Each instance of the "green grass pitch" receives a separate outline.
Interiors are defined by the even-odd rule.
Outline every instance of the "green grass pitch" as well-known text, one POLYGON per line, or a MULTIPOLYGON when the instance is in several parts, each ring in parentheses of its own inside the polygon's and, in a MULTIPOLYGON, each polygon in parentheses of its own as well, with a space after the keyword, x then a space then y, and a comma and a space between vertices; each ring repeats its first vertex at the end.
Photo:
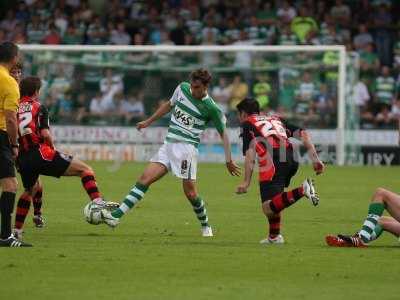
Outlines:
MULTIPOLYGON (((328 248, 323 240, 326 234, 343 232, 352 233, 359 228, 366 213, 370 196, 378 185, 399 192, 399 168, 367 167, 355 167, 341 168, 328 166, 326 174, 317 178, 316 182, 321 201, 317 208, 303 199, 285 211, 283 217, 283 233, 287 242, 284 246, 261 246, 257 242, 266 235, 266 222, 261 212, 256 181, 247 195, 238 196, 233 193, 239 178, 229 177, 223 165, 200 164, 198 178, 200 192, 208 206, 209 217, 216 237, 206 239, 201 237, 198 223, 187 201, 181 191, 181 182, 169 175, 151 187, 139 207, 125 216, 118 228, 111 230, 104 225, 94 226, 84 222, 82 211, 87 199, 77 178, 64 178, 60 180, 45 177, 44 212, 48 225, 42 229, 34 228, 29 215, 25 229, 25 240, 33 243, 35 248, 0 249, 1 299, 191 299, 394 299, 398 299, 400 245, 394 237, 386 233, 368 249, 352 249, 328 248)), ((121 201, 143 169, 145 164, 124 164, 116 171, 111 171, 113 165, 105 163, 93 163, 101 190, 109 200, 121 201)), ((305 176, 312 175, 311 168, 304 165, 291 185, 298 185, 305 176)))

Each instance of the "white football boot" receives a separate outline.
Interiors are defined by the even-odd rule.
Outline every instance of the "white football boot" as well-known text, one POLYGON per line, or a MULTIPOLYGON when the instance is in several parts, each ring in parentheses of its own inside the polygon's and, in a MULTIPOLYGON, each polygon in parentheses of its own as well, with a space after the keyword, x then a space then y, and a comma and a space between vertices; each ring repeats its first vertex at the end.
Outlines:
POLYGON ((313 180, 309 178, 307 178, 303 183, 302 185, 303 187, 305 197, 307 197, 311 202, 314 206, 317 206, 320 200, 318 195, 316 192, 313 180))
POLYGON ((209 226, 202 226, 201 228, 201 232, 203 237, 213 237, 213 232, 211 227, 209 226))
POLYGON ((102 219, 109 227, 114 228, 119 224, 120 220, 119 218, 116 218, 112 216, 111 212, 107 209, 102 209, 101 212, 102 219))
POLYGON ((280 234, 273 238, 271 238, 268 236, 267 238, 263 239, 258 243, 263 244, 284 244, 285 242, 283 236, 280 234))

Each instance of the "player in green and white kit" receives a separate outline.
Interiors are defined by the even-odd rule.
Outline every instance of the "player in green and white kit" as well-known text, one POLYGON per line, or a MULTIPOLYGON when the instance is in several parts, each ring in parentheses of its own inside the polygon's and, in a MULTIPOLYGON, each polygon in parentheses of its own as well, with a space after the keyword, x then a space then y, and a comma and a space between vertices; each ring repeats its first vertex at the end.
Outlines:
POLYGON ((211 80, 211 75, 207 70, 199 69, 190 74, 190 83, 184 82, 179 84, 169 102, 163 103, 150 118, 137 124, 137 128, 140 130, 149 126, 154 122, 172 110, 168 132, 165 142, 158 152, 152 159, 135 185, 117 209, 111 212, 102 210, 103 221, 111 227, 117 226, 121 217, 132 208, 141 200, 151 184, 157 181, 170 171, 177 177, 182 179, 184 193, 190 202, 197 217, 200 222, 203 236, 213 236, 212 228, 210 227, 204 202, 197 193, 196 182, 197 160, 198 152, 197 148, 200 142, 200 135, 205 129, 208 122, 212 121, 222 139, 225 152, 226 166, 231 175, 239 175, 240 169, 232 160, 229 139, 225 129, 226 118, 207 92, 208 86, 211 80))

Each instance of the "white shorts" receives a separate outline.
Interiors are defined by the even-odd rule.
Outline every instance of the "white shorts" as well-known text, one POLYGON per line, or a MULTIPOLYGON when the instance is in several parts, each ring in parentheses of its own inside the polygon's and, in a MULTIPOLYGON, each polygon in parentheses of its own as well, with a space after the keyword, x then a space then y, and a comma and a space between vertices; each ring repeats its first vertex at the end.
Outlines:
POLYGON ((166 166, 168 170, 172 172, 178 178, 194 180, 196 179, 197 167, 197 160, 198 152, 197 148, 193 145, 185 143, 171 143, 167 142, 162 145, 157 154, 152 157, 150 161, 160 163, 166 166))

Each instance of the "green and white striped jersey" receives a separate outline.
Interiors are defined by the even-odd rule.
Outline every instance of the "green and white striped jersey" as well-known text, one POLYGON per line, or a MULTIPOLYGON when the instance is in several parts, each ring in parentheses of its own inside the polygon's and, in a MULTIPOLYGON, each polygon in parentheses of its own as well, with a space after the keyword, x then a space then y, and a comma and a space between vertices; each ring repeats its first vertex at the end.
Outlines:
POLYGON ((215 127, 221 135, 225 129, 226 123, 226 119, 224 115, 212 98, 207 95, 201 100, 196 99, 191 95, 190 84, 187 82, 183 82, 179 84, 170 100, 172 111, 168 132, 166 139, 167 142, 182 142, 192 144, 198 148, 200 141, 200 136, 205 129, 208 122, 212 121, 215 127))

